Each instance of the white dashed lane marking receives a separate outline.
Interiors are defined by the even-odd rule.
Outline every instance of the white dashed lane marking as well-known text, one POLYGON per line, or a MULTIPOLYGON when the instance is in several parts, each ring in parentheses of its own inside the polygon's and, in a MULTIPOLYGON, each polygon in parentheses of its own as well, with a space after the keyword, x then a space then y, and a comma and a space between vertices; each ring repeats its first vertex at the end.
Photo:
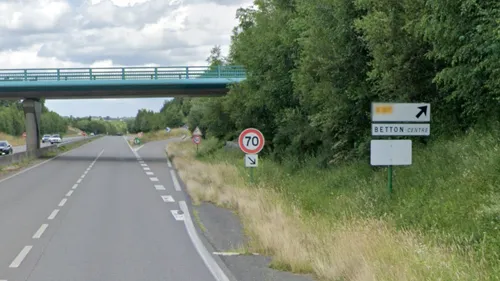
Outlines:
POLYGON ((142 167, 147 167, 147 164, 141 164, 142 167))
POLYGON ((55 211, 54 209, 50 215, 49 214, 48 220, 53 220, 55 218, 59 211, 59 209, 55 209, 55 211))
POLYGON ((146 172, 146 175, 154 175, 154 173, 152 172, 146 172))
POLYGON ((178 221, 183 221, 184 219, 184 215, 182 211, 178 210, 171 210, 171 212, 174 218, 178 221))
POLYGON ((162 185, 154 185, 155 189, 158 190, 165 190, 165 187, 162 185))
POLYGON ((35 239, 39 239, 47 228, 48 226, 48 224, 42 224, 35 234, 34 234, 32 238, 35 239))
POLYGON ((163 195, 161 196, 163 201, 166 202, 175 202, 174 198, 172 196, 168 195, 163 195))
POLYGON ((154 177, 150 177, 150 180, 154 182, 158 182, 159 181, 158 178, 154 177))
POLYGON ((76 189, 78 186, 78 184, 74 184, 72 188, 72 189, 76 189))
POLYGON ((146 171, 150 171, 150 168, 148 167, 144 167, 142 168, 146 171))
POLYGON ((63 198, 58 205, 60 207, 64 206, 67 201, 67 198, 63 198))
POLYGON ((15 268, 19 267, 22 262, 31 250, 33 246, 29 245, 30 246, 25 246, 18 255, 12 262, 9 267, 11 268, 15 268))
POLYGON ((77 180, 77 182, 78 184, 82 182, 82 179, 81 178, 77 180))
POLYGON ((70 190, 66 195, 67 197, 71 196, 74 191, 72 190, 70 190))

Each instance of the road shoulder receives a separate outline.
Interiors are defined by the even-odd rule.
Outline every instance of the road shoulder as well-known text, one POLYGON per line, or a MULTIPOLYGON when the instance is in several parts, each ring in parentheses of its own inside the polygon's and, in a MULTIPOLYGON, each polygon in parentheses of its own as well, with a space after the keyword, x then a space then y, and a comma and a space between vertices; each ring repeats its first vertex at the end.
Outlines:
MULTIPOLYGON (((184 182, 180 181, 183 190, 186 195, 187 203, 196 229, 201 239, 214 258, 220 263, 222 262, 224 266, 234 277, 237 281, 252 281, 256 280, 277 281, 313 281, 312 275, 301 275, 277 270, 270 268, 271 258, 257 253, 251 253, 246 250, 246 246, 249 238, 245 235, 245 231, 239 217, 234 211, 217 206, 211 203, 203 202, 197 205, 193 204, 192 198, 188 193, 184 182)), ((170 142, 178 141, 178 138, 163 142, 163 149, 170 142)), ((158 142, 145 144, 144 146, 153 145, 160 147, 158 142)))

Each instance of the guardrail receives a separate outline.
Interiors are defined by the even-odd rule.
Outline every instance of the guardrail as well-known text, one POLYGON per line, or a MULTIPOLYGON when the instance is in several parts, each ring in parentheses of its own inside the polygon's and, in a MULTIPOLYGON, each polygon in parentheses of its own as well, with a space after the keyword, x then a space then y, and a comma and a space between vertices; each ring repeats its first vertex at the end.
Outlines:
POLYGON ((100 136, 90 136, 85 138, 73 141, 60 144, 56 144, 40 148, 34 152, 25 151, 7 155, 0 157, 0 167, 6 166, 21 162, 21 161, 32 158, 39 158, 44 155, 48 153, 58 151, 58 148, 64 146, 86 141, 93 139, 100 136))
POLYGON ((246 72, 243 66, 234 66, 228 65, 226 66, 195 66, 161 67, 127 67, 119 68, 115 67, 101 68, 56 68, 34 69, 0 69, 0 83, 16 82, 23 81, 52 81, 99 80, 153 80, 176 79, 192 79, 215 78, 246 78, 246 72))

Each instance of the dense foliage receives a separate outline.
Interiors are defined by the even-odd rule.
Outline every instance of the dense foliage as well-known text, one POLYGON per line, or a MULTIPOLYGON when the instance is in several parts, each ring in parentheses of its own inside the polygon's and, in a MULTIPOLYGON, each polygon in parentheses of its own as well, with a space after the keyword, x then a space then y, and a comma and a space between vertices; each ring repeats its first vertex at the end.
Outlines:
MULTIPOLYGON (((1 101, 0 106, 0 132, 14 136, 21 136, 25 130, 25 122, 23 108, 21 102, 14 101, 1 101)), ((69 123, 66 119, 54 112, 49 110, 42 100, 42 114, 40 122, 41 129, 41 134, 52 134, 57 133, 64 134, 67 130, 69 123)))
POLYGON ((214 48, 208 60, 212 65, 223 64, 244 65, 248 71, 246 81, 233 87, 228 95, 222 98, 178 98, 165 104, 160 114, 141 111, 133 125, 135 129, 145 131, 178 125, 185 121, 192 126, 199 126, 206 134, 225 139, 234 139, 244 127, 256 127, 263 131, 266 138, 268 152, 275 156, 301 159, 314 155, 320 164, 337 163, 342 160, 366 156, 370 137, 370 103, 374 101, 401 102, 432 102, 432 138, 460 133, 482 121, 497 117, 499 112, 498 99, 500 92, 500 29, 497 22, 500 17, 500 2, 493 0, 478 1, 474 0, 441 1, 421 0, 260 0, 252 7, 238 9, 239 25, 234 29, 229 57, 221 58, 219 46, 214 48))
POLYGON ((69 117, 70 121, 69 121, 72 126, 90 134, 90 133, 101 134, 112 134, 112 135, 120 133, 121 134, 127 134, 127 127, 125 122, 116 120, 108 121, 103 119, 99 119, 95 120, 90 117, 77 118, 69 117))
MULTIPOLYGON (((127 127, 125 122, 119 121, 93 120, 89 117, 81 118, 63 117, 47 108, 42 99, 42 114, 40 122, 40 134, 53 134, 58 133, 64 135, 68 130, 68 125, 89 133, 93 132, 97 134, 106 134, 127 133, 127 127)), ((25 130, 25 121, 22 103, 17 101, 0 101, 0 132, 14 136, 21 136, 25 130)))

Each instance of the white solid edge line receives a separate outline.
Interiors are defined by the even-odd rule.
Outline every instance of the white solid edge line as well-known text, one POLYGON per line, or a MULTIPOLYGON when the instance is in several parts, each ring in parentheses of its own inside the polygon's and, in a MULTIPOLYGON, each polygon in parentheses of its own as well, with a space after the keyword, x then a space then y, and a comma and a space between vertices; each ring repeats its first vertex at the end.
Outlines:
POLYGON ((29 253, 33 246, 29 245, 30 246, 25 246, 17 256, 12 262, 9 266, 11 268, 18 268, 24 259, 28 254, 29 253))
POLYGON ((172 168, 172 164, 171 163, 168 159, 167 157, 167 164, 169 168, 172 168))
POLYGON ((66 196, 69 197, 73 194, 73 192, 75 191, 71 190, 67 192, 66 196))
POLYGON ((139 146, 139 147, 135 149, 136 152, 141 149, 144 145, 143 145, 139 146))
POLYGON ((175 190, 177 191, 181 191, 180 185, 175 173, 174 170, 170 170, 171 175, 175 190))
POLYGON ((49 214, 48 220, 53 220, 55 218, 59 211, 59 209, 55 209, 55 211, 54 209, 50 215, 49 214))
MULTIPOLYGON (((63 153, 55 156, 42 162, 27 168, 16 173, 5 178, 1 179, 0 178, 0 183, 1 183, 26 172, 42 165, 51 161, 68 153, 74 150, 70 150, 68 151, 63 153)), ((83 148, 81 147, 83 147, 91 143, 91 142, 88 143, 83 145, 75 149, 83 148)))
POLYGON ((179 205, 184 214, 184 223, 189 236, 191 240, 197 251, 203 260, 205 264, 212 274, 217 281, 229 281, 229 279, 224 272, 213 258, 212 256, 205 247, 199 237, 190 216, 188 207, 185 201, 179 201, 179 205))
POLYGON ((60 207, 64 206, 67 201, 67 198, 63 198, 58 205, 60 207))
POLYGON ((48 226, 48 224, 42 224, 35 234, 34 234, 32 238, 35 239, 39 239, 47 228, 48 226))

